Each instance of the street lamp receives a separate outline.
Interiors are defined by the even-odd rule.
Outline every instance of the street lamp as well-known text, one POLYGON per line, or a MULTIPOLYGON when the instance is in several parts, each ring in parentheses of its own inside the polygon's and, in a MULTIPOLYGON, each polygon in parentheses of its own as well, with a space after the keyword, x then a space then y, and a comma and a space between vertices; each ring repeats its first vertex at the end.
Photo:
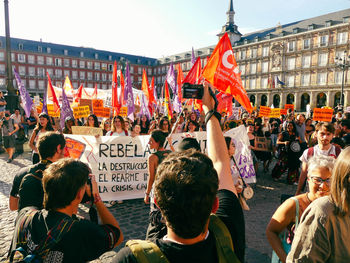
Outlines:
POLYGON ((344 104, 344 82, 345 70, 347 70, 350 66, 350 56, 347 56, 347 52, 345 49, 343 57, 335 57, 335 61, 336 67, 338 67, 342 69, 342 83, 341 87, 340 104, 341 110, 343 110, 344 104))

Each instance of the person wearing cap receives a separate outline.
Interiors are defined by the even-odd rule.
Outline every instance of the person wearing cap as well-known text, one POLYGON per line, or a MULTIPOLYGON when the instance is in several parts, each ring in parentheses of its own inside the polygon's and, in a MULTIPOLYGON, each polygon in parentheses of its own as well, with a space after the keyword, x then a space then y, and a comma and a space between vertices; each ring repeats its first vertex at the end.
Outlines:
POLYGON ((5 113, 5 117, 0 121, 0 126, 2 129, 3 144, 9 156, 8 163, 12 162, 15 148, 15 136, 14 134, 18 131, 19 127, 18 126, 14 121, 14 120, 10 118, 10 114, 9 113, 5 113))
POLYGON ((39 163, 40 159, 36 143, 38 139, 40 134, 45 132, 48 131, 52 131, 54 130, 51 123, 50 118, 47 114, 43 113, 42 112, 39 116, 39 121, 37 124, 35 129, 34 130, 30 139, 29 145, 33 151, 32 158, 33 164, 39 163))

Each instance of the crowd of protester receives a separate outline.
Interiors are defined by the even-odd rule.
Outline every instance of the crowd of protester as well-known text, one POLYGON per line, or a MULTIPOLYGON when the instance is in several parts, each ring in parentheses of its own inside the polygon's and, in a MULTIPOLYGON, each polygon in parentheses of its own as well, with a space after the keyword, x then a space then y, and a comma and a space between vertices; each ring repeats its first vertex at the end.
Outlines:
MULTIPOLYGON (((148 180, 143 203, 150 204, 150 215, 146 238, 154 243, 140 244, 144 246, 155 244, 170 262, 244 262, 245 246, 245 231, 243 211, 249 209, 242 192, 245 183, 239 172, 234 158, 236 142, 234 138, 224 137, 222 132, 241 125, 245 125, 254 166, 258 181, 261 171, 278 181, 286 177, 286 183, 296 185, 296 197, 282 196, 280 205, 274 213, 266 229, 266 236, 273 250, 272 262, 350 262, 349 231, 350 215, 350 147, 350 113, 335 113, 331 122, 316 122, 291 110, 279 118, 260 117, 257 111, 236 116, 220 113, 221 118, 211 116, 206 124, 204 115, 214 108, 209 95, 203 99, 203 113, 185 108, 180 114, 174 113, 172 119, 157 112, 150 119, 145 115, 136 115, 134 120, 118 115, 100 119, 91 113, 87 118, 77 119, 67 117, 61 130, 60 120, 42 113, 38 115, 33 110, 28 118, 17 108, 11 116, 9 111, 3 111, 1 124, 3 144, 9 156, 8 163, 13 160, 16 141, 27 142, 33 152, 33 166, 21 170, 15 177, 10 196, 10 209, 20 211, 16 223, 16 229, 9 255, 28 237, 20 232, 25 228, 32 233, 31 241, 41 249, 31 251, 49 258, 64 257, 62 262, 82 262, 94 259, 122 242, 123 234, 117 221, 108 210, 108 204, 101 200, 94 177, 86 164, 64 158, 64 134, 73 134, 72 126, 82 126, 101 129, 103 136, 131 136, 150 135, 149 146, 154 153, 148 157, 148 180), (78 206, 86 193, 94 202, 101 225, 85 220, 78 220, 76 216, 78 206), (216 231, 212 221, 218 220, 224 224, 222 235, 229 235, 234 253, 216 252, 216 231), (50 229, 51 237, 56 238, 57 222, 68 225, 71 229, 49 249, 40 243, 50 229), (197 131, 207 131, 208 156, 201 154, 198 142, 189 135, 197 131), (185 133, 189 134, 180 144, 176 153, 174 149, 168 150, 163 147, 167 139, 171 146, 171 133, 185 133), (266 148, 262 148, 257 142, 260 137, 266 141, 266 148), (217 214, 216 219, 211 219, 210 212, 217 214), (79 244, 84 240, 92 240, 89 244, 79 244), (179 175, 190 178, 177 179, 179 175), (46 253, 51 249, 55 253, 46 253), (208 178, 201 178, 206 173, 208 178), (223 261, 223 256, 230 260, 223 261), (86 187, 88 181, 93 183, 86 187), (80 252, 75 253, 72 247, 80 252)), ((139 262, 134 253, 134 244, 128 243, 128 247, 118 253, 113 262, 139 262)), ((25 245, 27 250, 33 249, 25 245)))

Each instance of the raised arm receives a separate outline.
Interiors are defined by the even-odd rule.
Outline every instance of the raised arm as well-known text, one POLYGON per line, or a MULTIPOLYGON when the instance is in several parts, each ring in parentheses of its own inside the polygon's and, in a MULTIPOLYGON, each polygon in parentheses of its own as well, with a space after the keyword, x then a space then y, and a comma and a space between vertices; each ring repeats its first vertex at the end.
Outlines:
MULTIPOLYGON (((231 174, 230 167, 230 162, 227 148, 223 134, 220 125, 219 121, 213 114, 207 123, 207 134, 208 156, 212 160, 219 177, 219 189, 226 189, 232 192, 237 195, 231 174)), ((208 86, 210 84, 207 82, 204 83, 203 108, 205 114, 214 109, 214 101, 209 92, 208 86)))

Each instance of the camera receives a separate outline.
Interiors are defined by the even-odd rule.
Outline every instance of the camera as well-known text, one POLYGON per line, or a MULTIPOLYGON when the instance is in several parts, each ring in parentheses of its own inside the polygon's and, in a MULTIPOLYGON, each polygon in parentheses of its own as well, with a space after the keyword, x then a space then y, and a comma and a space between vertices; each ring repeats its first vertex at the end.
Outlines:
POLYGON ((202 99, 204 91, 204 89, 203 85, 198 84, 184 83, 182 87, 182 97, 188 99, 202 99))

